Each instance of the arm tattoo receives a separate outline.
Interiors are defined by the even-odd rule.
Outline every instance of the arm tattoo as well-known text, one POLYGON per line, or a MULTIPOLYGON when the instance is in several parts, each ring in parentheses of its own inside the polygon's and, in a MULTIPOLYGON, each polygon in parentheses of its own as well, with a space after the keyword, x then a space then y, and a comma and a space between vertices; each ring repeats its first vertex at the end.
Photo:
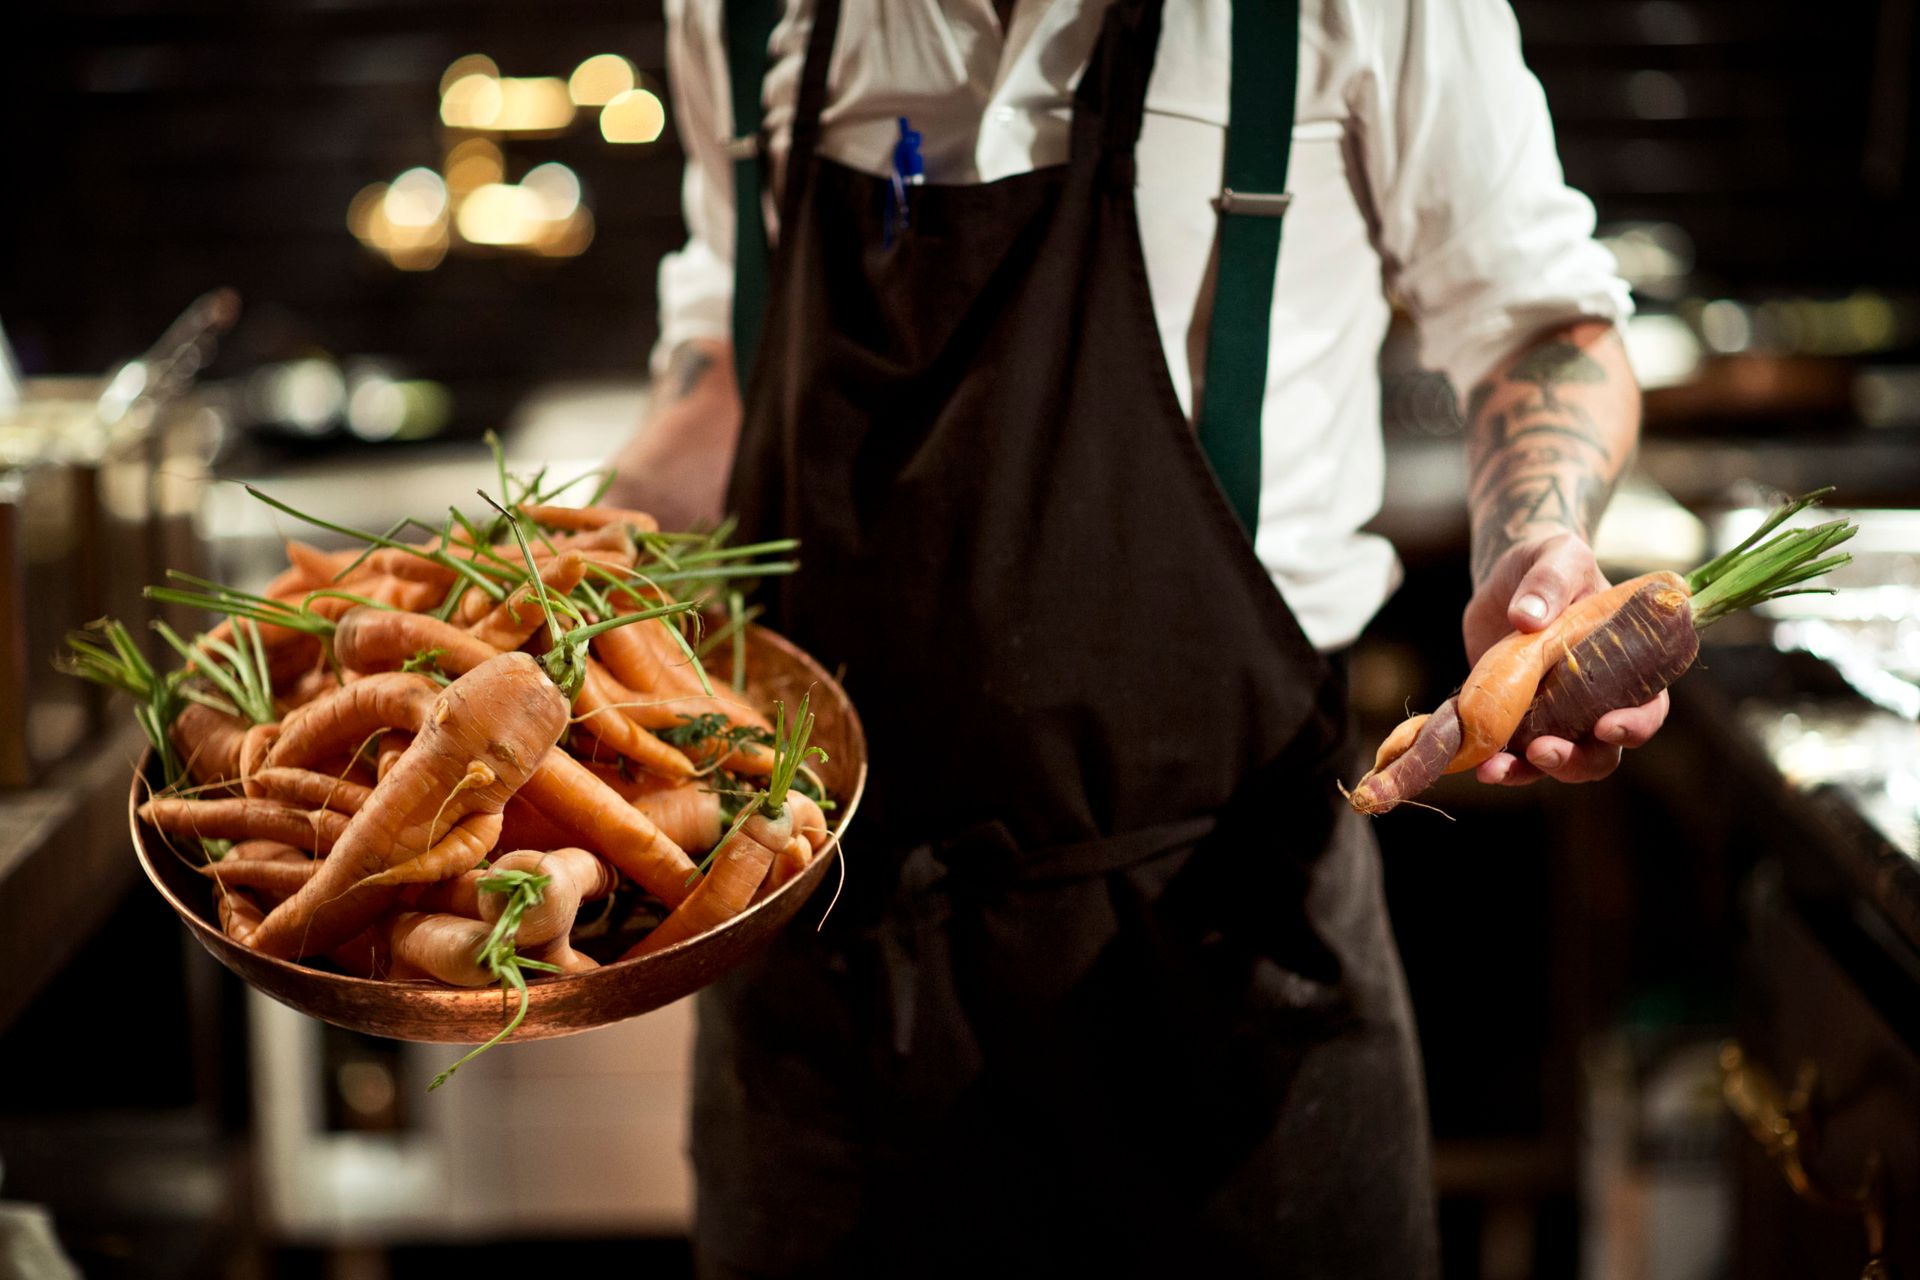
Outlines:
POLYGON ((662 403, 671 403, 684 399, 691 394, 706 374, 715 364, 714 357, 696 343, 686 342, 678 346, 670 353, 660 390, 662 403))
POLYGON ((1581 399, 1579 388, 1604 389, 1611 378, 1604 365, 1573 343, 1557 336, 1530 349, 1510 366, 1473 387, 1467 404, 1474 581, 1483 581, 1506 550, 1526 539, 1568 530, 1588 539, 1630 452, 1632 424, 1602 423, 1581 399))

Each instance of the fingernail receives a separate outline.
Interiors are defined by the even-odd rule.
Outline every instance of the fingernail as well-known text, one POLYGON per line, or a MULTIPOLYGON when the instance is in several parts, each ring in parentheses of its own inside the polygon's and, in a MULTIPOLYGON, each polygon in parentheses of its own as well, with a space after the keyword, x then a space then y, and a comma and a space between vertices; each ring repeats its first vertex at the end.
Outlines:
POLYGON ((1539 765, 1544 769, 1549 770, 1558 769, 1566 762, 1567 756, 1566 752, 1558 748, 1544 750, 1538 758, 1539 765))
POLYGON ((1543 598, 1534 594, 1528 594, 1520 598, 1517 602, 1517 607, 1521 613, 1537 621, 1544 620, 1547 614, 1547 604, 1543 598))
POLYGON ((1622 726, 1614 725, 1607 728, 1601 735, 1604 741, 1616 744, 1624 742, 1628 735, 1626 729, 1622 726))

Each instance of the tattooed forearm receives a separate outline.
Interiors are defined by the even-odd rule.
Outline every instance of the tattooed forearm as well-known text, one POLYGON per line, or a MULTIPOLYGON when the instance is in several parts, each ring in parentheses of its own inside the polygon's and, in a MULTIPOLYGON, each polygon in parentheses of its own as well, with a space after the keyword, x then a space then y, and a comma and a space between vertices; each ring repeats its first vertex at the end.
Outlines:
POLYGON ((661 403, 670 403, 684 399, 691 394, 705 376, 717 364, 713 354, 697 343, 690 341, 679 345, 670 353, 659 391, 661 403))
POLYGON ((1584 324, 1542 338, 1470 391, 1467 408, 1474 580, 1483 581, 1505 552, 1517 544, 1563 531, 1589 539, 1616 481, 1632 453, 1638 432, 1638 396, 1618 341, 1608 325, 1584 324))

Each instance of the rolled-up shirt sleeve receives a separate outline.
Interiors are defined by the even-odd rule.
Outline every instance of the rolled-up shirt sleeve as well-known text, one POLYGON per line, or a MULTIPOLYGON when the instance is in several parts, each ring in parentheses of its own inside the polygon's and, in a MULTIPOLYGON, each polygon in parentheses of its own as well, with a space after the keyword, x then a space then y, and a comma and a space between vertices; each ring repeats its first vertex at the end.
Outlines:
POLYGON ((673 349, 693 338, 730 338, 735 235, 732 174, 725 146, 731 123, 723 39, 719 27, 722 6, 700 0, 667 0, 667 64, 676 131, 687 158, 682 187, 683 212, 690 236, 684 246, 662 259, 658 276, 660 335, 650 359, 654 374, 660 376, 673 349))
POLYGON ((1522 60, 1517 24, 1505 0, 1393 0, 1385 5, 1354 5, 1361 64, 1352 83, 1353 113, 1361 123, 1360 153, 1370 188, 1388 287, 1417 319, 1424 363, 1447 374, 1462 395, 1531 334, 1585 317, 1619 322, 1632 313, 1630 295, 1608 251, 1594 240, 1595 212, 1589 199, 1565 184, 1543 91, 1522 60))

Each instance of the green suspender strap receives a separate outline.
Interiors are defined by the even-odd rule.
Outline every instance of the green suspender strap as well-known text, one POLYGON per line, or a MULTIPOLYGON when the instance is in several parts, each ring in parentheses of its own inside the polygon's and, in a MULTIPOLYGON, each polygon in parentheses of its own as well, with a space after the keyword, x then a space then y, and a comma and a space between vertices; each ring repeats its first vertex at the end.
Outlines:
POLYGON ((733 163, 736 223, 732 325, 735 373, 744 396, 758 344, 769 287, 769 249, 762 199, 766 176, 765 149, 761 144, 762 92, 768 42, 780 12, 780 0, 725 0, 725 28, 734 136, 728 147, 733 163))
POLYGON ((1261 426, 1269 352, 1270 322, 1282 223, 1291 196, 1285 193, 1298 73, 1299 0, 1236 0, 1232 7, 1230 104, 1222 191, 1215 203, 1220 216, 1218 265, 1197 434, 1227 498, 1251 536, 1257 526, 1261 478, 1261 426))

